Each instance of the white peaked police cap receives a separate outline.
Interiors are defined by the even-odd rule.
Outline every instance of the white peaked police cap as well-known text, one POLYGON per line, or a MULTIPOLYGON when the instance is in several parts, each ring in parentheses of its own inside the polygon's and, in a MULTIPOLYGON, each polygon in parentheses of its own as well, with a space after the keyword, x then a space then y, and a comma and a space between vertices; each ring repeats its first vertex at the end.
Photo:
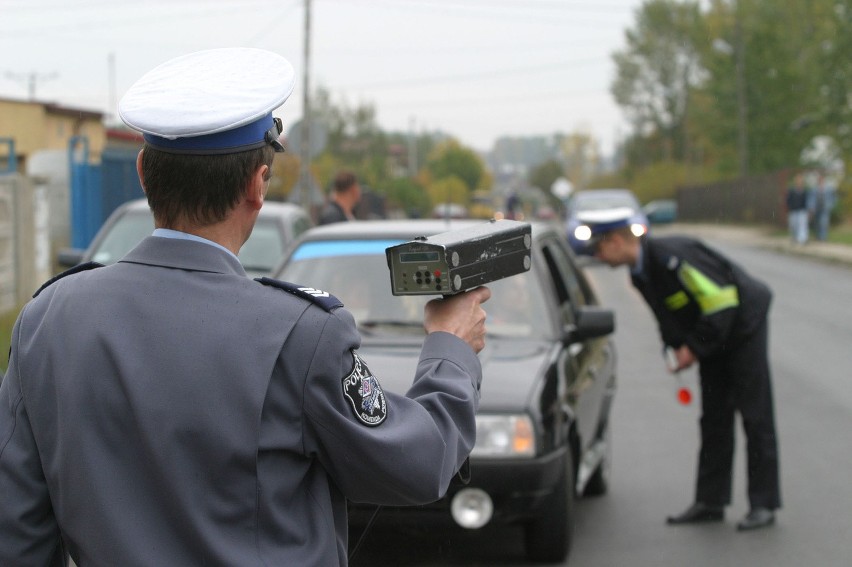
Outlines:
POLYGON ((623 207, 619 208, 594 211, 588 211, 578 214, 578 219, 589 227, 592 239, 598 238, 603 235, 614 230, 629 226, 632 224, 635 211, 628 207, 623 207))
POLYGON ((278 151, 285 151, 279 140, 282 129, 281 120, 272 116, 272 111, 282 105, 291 94, 295 84, 295 71, 285 58, 269 51, 252 48, 220 48, 195 52, 167 61, 148 72, 131 87, 119 103, 119 115, 127 126, 142 133, 147 144, 165 152, 193 154, 220 154, 244 151, 270 144, 278 151))

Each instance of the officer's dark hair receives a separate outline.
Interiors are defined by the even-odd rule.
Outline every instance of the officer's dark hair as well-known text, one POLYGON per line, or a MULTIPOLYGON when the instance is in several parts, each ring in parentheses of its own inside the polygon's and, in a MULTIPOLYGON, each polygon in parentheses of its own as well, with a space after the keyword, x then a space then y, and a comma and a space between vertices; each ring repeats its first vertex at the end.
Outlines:
POLYGON ((635 238, 639 238, 632 232, 632 228, 629 226, 623 226, 610 231, 602 236, 606 238, 614 234, 619 234, 628 239, 635 238))
POLYGON ((353 172, 345 170, 338 173, 333 180, 333 188, 335 192, 340 193, 344 192, 357 183, 357 178, 353 172))
POLYGON ((255 149, 231 154, 209 155, 175 154, 158 150, 146 144, 143 149, 141 168, 147 199, 158 225, 164 227, 172 227, 181 219, 203 226, 221 222, 244 194, 252 177, 260 166, 266 165, 271 167, 274 157, 274 149, 268 145, 255 149))

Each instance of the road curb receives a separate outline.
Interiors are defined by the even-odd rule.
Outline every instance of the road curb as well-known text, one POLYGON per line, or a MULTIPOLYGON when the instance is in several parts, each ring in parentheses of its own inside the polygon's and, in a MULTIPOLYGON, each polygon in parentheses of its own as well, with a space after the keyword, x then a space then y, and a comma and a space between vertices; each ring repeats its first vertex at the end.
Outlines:
POLYGON ((801 257, 805 257, 829 263, 852 267, 852 246, 835 243, 816 241, 810 241, 804 244, 797 244, 791 241, 789 237, 773 234, 778 229, 762 226, 750 226, 715 224, 687 223, 675 223, 670 225, 661 225, 652 227, 652 234, 685 234, 704 239, 714 239, 747 244, 765 249, 801 257))

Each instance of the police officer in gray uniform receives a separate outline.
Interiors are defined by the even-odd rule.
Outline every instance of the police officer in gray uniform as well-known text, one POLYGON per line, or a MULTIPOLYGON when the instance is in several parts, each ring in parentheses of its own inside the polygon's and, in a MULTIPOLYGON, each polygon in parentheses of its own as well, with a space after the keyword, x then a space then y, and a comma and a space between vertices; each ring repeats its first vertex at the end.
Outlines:
POLYGON ((14 328, 8 371, 0 389, 0 565, 31 566, 64 565, 68 555, 80 566, 262 565, 325 566, 347 564, 346 501, 393 505, 428 503, 441 497, 473 446, 481 369, 476 353, 484 347, 486 287, 427 304, 424 323, 427 334, 412 386, 404 397, 383 390, 357 351, 360 340, 352 317, 333 296, 318 290, 267 280, 249 280, 235 255, 250 234, 265 195, 281 125, 271 114, 293 91, 294 70, 283 58, 263 50, 238 48, 203 51, 166 62, 138 80, 121 102, 120 113, 125 123, 144 133, 146 144, 136 164, 158 228, 117 264, 107 267, 81 266, 45 285, 23 309, 14 328))

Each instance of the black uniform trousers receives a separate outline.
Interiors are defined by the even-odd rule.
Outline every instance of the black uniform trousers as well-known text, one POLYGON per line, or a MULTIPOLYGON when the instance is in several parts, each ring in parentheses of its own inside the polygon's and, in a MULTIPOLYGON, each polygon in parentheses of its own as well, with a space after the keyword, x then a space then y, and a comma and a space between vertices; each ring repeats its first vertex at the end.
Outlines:
POLYGON ((756 332, 743 342, 726 346, 722 354, 700 360, 700 370, 702 401, 702 415, 700 421, 701 439, 695 500, 711 506, 726 506, 731 500, 733 464, 735 443, 735 412, 740 412, 747 441, 747 465, 748 495, 751 508, 778 509, 781 505, 779 475, 779 460, 775 427, 770 372, 768 360, 768 323, 765 319, 756 332))

